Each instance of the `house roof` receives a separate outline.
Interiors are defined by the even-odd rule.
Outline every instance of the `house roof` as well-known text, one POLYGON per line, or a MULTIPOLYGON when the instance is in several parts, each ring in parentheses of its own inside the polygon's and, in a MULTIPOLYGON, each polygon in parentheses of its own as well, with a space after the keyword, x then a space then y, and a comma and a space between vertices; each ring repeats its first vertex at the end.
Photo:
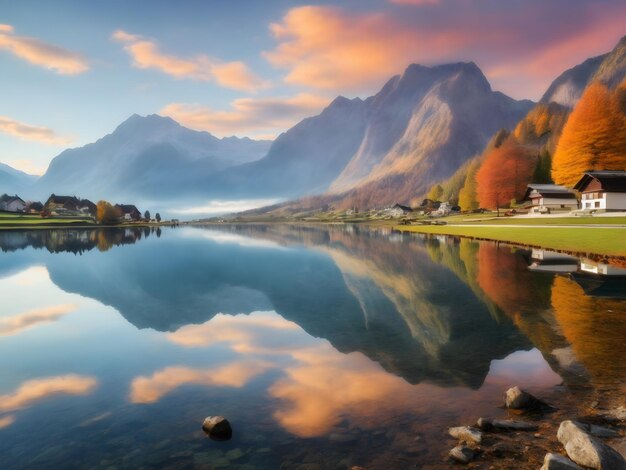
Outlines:
POLYGON ((58 196, 54 194, 53 194, 47 199, 46 204, 52 203, 57 204, 64 204, 68 202, 71 202, 78 203, 78 199, 74 196, 58 196))
POLYGON ((402 205, 398 203, 395 204, 395 205, 390 208, 393 209, 400 209, 403 211, 408 212, 412 212, 412 210, 410 207, 402 205))
POLYGON ((560 185, 552 184, 534 184, 532 183, 528 185, 523 200, 528 200, 534 197, 555 197, 567 199, 575 199, 576 197, 575 193, 568 188, 560 185))
POLYGON ((594 180, 600 183, 601 190, 608 192, 626 192, 626 171, 612 171, 606 170, 602 171, 587 171, 573 188, 584 193, 586 187, 594 180))
POLYGON ((139 211, 135 205, 120 204, 116 204, 116 208, 117 206, 124 214, 129 213, 135 212, 139 212, 139 211))
POLYGON ((11 196, 7 194, 2 194, 4 195, 0 196, 0 202, 11 203, 9 202, 17 201, 21 201, 22 203, 26 203, 17 195, 11 196))

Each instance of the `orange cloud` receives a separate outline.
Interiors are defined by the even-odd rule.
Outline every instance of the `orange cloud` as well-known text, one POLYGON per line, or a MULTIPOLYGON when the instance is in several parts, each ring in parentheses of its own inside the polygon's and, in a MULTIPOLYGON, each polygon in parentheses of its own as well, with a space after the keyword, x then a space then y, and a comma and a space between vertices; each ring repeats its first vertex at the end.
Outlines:
POLYGON ((55 321, 75 310, 77 306, 66 304, 31 310, 17 315, 6 317, 0 317, 0 336, 8 336, 15 335, 27 329, 32 328, 41 324, 50 323, 55 321))
POLYGON ((6 428, 7 427, 13 424, 15 420, 15 416, 10 415, 6 416, 0 417, 0 429, 6 428))
POLYGON ((201 54, 191 58, 182 58, 162 53, 156 42, 118 29, 112 35, 113 40, 125 44, 124 48, 133 59, 133 66, 142 69, 155 69, 179 79, 191 79, 205 81, 215 81, 221 86, 241 91, 254 92, 265 87, 269 84, 256 76, 244 63, 239 61, 223 62, 201 54))
POLYGON ((82 73, 90 69, 87 62, 81 55, 57 46, 43 42, 35 38, 14 35, 14 28, 10 25, 2 24, 0 27, 0 48, 8 51, 17 57, 23 59, 32 64, 44 67, 54 71, 59 74, 68 75, 73 75, 82 73))
POLYGON ((280 131, 290 127, 306 117, 319 113, 329 102, 327 98, 306 93, 301 93, 292 97, 242 98, 234 100, 231 104, 231 110, 225 111, 215 110, 209 107, 195 104, 175 103, 169 104, 161 110, 160 114, 169 116, 189 128, 208 131, 217 135, 266 134, 276 134, 270 131, 280 131))
POLYGON ((448 3, 425 0, 393 0, 394 3, 418 5, 431 4, 432 8, 396 9, 375 13, 358 13, 331 6, 305 6, 290 9, 280 22, 271 25, 270 30, 277 42, 276 48, 263 53, 271 64, 286 70, 286 83, 348 93, 371 92, 392 76, 402 72, 410 62, 431 65, 470 59, 481 66, 495 87, 519 98, 538 98, 556 76, 566 69, 590 57, 610 50, 624 33, 622 19, 626 13, 626 5, 622 2, 608 3, 599 9, 591 2, 582 4, 574 12, 566 0, 505 5, 498 1, 448 3), (565 10, 572 14, 567 16, 559 15, 565 10))
POLYGON ((0 412, 12 411, 24 408, 51 396, 64 394, 75 395, 85 395, 91 393, 97 385, 97 379, 90 377, 70 374, 68 375, 50 377, 26 381, 13 393, 5 395, 0 395, 0 412))
POLYGON ((57 135, 53 130, 43 127, 34 126, 17 121, 5 116, 0 116, 0 132, 23 139, 54 145, 68 145, 72 140, 57 135))
POLYGON ((240 388, 244 386, 253 378, 263 373, 271 367, 269 363, 257 360, 244 360, 213 369, 195 369, 187 367, 169 367, 157 372, 149 377, 137 377, 131 382, 130 400, 134 403, 154 403, 175 389, 185 385, 192 384, 208 386, 216 386, 240 388))

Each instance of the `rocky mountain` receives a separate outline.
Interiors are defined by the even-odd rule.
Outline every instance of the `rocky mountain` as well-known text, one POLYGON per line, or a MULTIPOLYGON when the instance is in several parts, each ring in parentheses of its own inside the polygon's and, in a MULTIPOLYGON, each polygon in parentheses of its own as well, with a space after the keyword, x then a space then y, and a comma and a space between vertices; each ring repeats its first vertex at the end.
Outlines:
POLYGON ((47 171, 36 184, 37 193, 48 194, 52 192, 74 194, 95 198, 125 195, 140 197, 171 196, 183 191, 188 182, 235 165, 239 165, 259 159, 266 154, 271 142, 232 137, 220 139, 206 132, 198 132, 186 128, 169 118, 156 115, 145 116, 133 115, 121 124, 110 134, 91 144, 78 148, 66 150, 53 159, 47 171))
POLYGON ((18 193, 30 187, 36 181, 37 177, 15 169, 6 164, 0 163, 0 194, 5 193, 11 194, 18 193))
POLYGON ((597 79, 614 88, 626 78, 626 36, 624 36, 610 53, 588 59, 582 63, 564 72, 554 80, 540 101, 546 104, 552 102, 571 108, 577 103, 588 84, 597 79))

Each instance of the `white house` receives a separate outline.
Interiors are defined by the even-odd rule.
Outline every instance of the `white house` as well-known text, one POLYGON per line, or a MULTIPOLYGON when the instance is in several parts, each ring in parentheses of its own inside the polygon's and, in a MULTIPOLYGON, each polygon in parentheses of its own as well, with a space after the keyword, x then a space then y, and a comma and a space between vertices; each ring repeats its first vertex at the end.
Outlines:
POLYGON ((396 204, 393 206, 383 210, 384 215, 396 218, 412 213, 414 211, 410 207, 399 204, 396 204))
POLYGON ((449 215, 451 211, 451 207, 449 203, 447 202, 441 202, 438 208, 429 215, 434 216, 444 216, 449 215))
POLYGON ((529 184, 523 200, 531 202, 530 212, 537 213, 555 211, 569 211, 578 209, 578 201, 575 192, 563 186, 552 184, 529 184))
POLYGON ((611 211, 626 211, 626 171, 590 171, 585 173, 575 186, 574 189, 582 193, 581 208, 586 210, 611 211))
POLYGON ((26 207, 26 203, 21 198, 16 195, 12 196, 5 194, 0 197, 0 210, 11 212, 24 212, 26 207))

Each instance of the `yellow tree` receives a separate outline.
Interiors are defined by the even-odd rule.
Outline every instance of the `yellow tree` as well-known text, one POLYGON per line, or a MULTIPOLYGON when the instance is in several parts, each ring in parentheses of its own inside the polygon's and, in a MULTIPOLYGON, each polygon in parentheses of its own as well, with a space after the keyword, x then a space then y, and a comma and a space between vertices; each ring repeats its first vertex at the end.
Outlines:
POLYGON ((476 193, 476 176, 481 164, 481 159, 475 159, 468 168, 467 175, 464 184, 459 193, 459 206, 464 210, 474 210, 479 208, 476 193))
POLYGON ((572 187, 586 170, 626 170, 626 119, 618 101, 620 91, 611 92, 605 85, 597 82, 590 85, 586 90, 567 121, 557 147, 552 164, 552 178, 557 184, 561 184, 572 187))
POLYGON ((113 206, 107 201, 102 200, 97 203, 97 208, 96 219, 98 223, 103 224, 114 224, 118 223, 121 216, 121 213, 119 209, 113 206))

